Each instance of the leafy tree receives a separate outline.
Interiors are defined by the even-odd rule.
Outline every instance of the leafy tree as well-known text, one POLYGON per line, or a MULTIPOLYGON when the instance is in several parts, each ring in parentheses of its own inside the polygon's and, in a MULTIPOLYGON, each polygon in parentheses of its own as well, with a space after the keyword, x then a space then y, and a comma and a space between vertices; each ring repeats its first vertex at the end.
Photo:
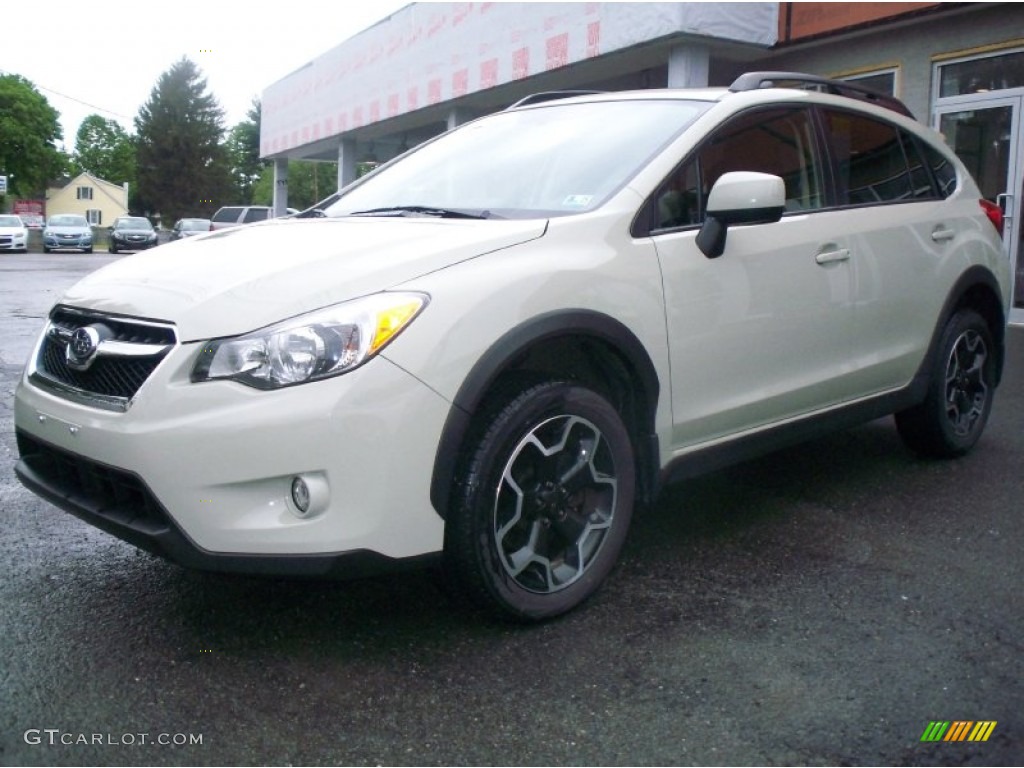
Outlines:
POLYGON ((134 188, 135 179, 136 149, 134 140, 118 122, 93 113, 84 119, 77 132, 75 153, 72 159, 79 168, 107 181, 117 184, 129 183, 130 189, 134 188))
MULTIPOLYGON (((290 160, 288 166, 288 207, 304 209, 325 198, 337 190, 337 162, 319 162, 290 160)), ((253 187, 252 204, 265 205, 272 204, 274 173, 272 164, 268 164, 263 170, 253 187)))
POLYGON ((258 98, 254 98, 246 120, 237 124, 230 130, 227 141, 227 150, 231 167, 232 182, 235 194, 235 203, 252 203, 253 188, 261 173, 268 163, 260 159, 260 149, 259 145, 261 116, 261 103, 258 98))
POLYGON ((213 96, 208 93, 206 82, 193 62, 185 56, 160 76, 148 100, 140 109, 135 121, 137 148, 137 206, 142 210, 161 214, 166 223, 184 216, 210 216, 219 207, 229 201, 231 186, 227 153, 221 142, 224 134, 223 111, 213 96))
POLYGON ((2 75, 0 79, 0 175, 8 175, 8 194, 30 197, 43 195, 48 180, 61 175, 66 168, 67 158, 55 145, 64 137, 58 120, 59 114, 31 82, 18 75, 2 75))

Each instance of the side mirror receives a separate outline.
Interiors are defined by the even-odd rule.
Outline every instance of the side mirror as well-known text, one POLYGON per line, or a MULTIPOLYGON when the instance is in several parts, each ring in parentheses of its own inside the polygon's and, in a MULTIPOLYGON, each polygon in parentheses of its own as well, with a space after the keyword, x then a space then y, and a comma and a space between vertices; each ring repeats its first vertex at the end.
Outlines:
POLYGON ((695 241, 697 245, 707 258, 716 258, 724 253, 728 228, 732 225, 774 223, 780 219, 785 209, 785 184, 781 178, 773 175, 753 172, 732 172, 721 175, 710 192, 705 219, 695 241))

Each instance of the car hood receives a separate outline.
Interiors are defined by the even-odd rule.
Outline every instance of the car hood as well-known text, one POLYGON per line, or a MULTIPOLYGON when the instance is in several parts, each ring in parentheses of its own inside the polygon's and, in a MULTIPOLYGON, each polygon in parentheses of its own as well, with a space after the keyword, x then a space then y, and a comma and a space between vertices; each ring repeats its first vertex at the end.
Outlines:
POLYGON ((245 333, 302 313, 389 288, 419 276, 482 254, 540 237, 545 231, 547 220, 512 221, 390 218, 276 220, 217 232, 172 243, 121 260, 92 273, 70 289, 61 302, 75 307, 176 323, 180 341, 193 341, 245 333))
POLYGON ((74 225, 70 226, 66 225, 64 226, 47 226, 46 230, 53 234, 68 235, 76 235, 91 234, 91 227, 74 225))
POLYGON ((133 228, 119 228, 111 230, 111 234, 124 235, 140 235, 149 236, 155 234, 155 230, 151 229, 133 228))
POLYGON ((18 226, 0 226, 0 234, 18 234, 26 232, 26 227, 18 226))

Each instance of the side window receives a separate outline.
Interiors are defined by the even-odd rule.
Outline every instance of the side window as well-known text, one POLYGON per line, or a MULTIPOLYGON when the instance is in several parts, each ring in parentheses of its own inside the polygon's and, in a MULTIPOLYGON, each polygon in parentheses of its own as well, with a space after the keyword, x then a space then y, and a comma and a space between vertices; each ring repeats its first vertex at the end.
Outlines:
POLYGON ((919 145, 923 153, 925 160, 933 175, 937 184, 940 197, 945 198, 949 197, 957 188, 957 177, 955 168, 949 160, 939 151, 922 140, 919 145))
POLYGON ((909 170, 913 199, 933 199, 937 197, 930 173, 919 149, 918 144, 910 134, 900 129, 900 136, 909 170))
POLYGON ((236 223, 243 209, 236 207, 226 207, 218 210, 213 217, 213 221, 220 223, 236 223))
POLYGON ((654 213, 655 229, 663 229, 684 227, 699 224, 702 219, 702 209, 700 203, 701 191, 698 178, 696 161, 690 160, 675 170, 662 186, 655 198, 656 209, 654 213))
POLYGON ((807 211, 822 208, 824 204, 821 168, 814 147, 814 132, 808 110, 801 108, 782 108, 746 113, 719 128, 701 148, 666 179, 652 201, 651 219, 654 230, 693 226, 701 223, 709 193, 715 182, 726 172, 751 171, 771 174, 781 177, 785 183, 787 211, 807 211))
POLYGON ((249 208, 245 214, 242 223, 249 223, 266 220, 269 216, 269 210, 265 208, 249 208))
MULTIPOLYGON (((893 125, 858 114, 828 110, 825 114, 826 129, 836 162, 838 205, 865 205, 914 200, 923 188, 920 183, 923 169, 919 164, 917 179, 908 164, 899 130, 893 125)), ((926 197, 934 195, 928 180, 926 197)))

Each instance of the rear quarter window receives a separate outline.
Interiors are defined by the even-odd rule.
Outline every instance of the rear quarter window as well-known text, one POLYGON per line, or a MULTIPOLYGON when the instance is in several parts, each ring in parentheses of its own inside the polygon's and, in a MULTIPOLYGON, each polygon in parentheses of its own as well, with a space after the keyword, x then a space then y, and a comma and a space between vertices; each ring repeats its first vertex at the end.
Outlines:
POLYGON ((948 173, 952 173, 955 186, 955 172, 946 159, 928 147, 938 158, 930 157, 926 151, 927 145, 900 127, 868 116, 837 110, 825 110, 825 127, 836 171, 837 204, 841 206, 857 206, 917 201, 949 195, 940 193, 943 182, 937 182, 937 169, 941 168, 949 185, 948 173))

